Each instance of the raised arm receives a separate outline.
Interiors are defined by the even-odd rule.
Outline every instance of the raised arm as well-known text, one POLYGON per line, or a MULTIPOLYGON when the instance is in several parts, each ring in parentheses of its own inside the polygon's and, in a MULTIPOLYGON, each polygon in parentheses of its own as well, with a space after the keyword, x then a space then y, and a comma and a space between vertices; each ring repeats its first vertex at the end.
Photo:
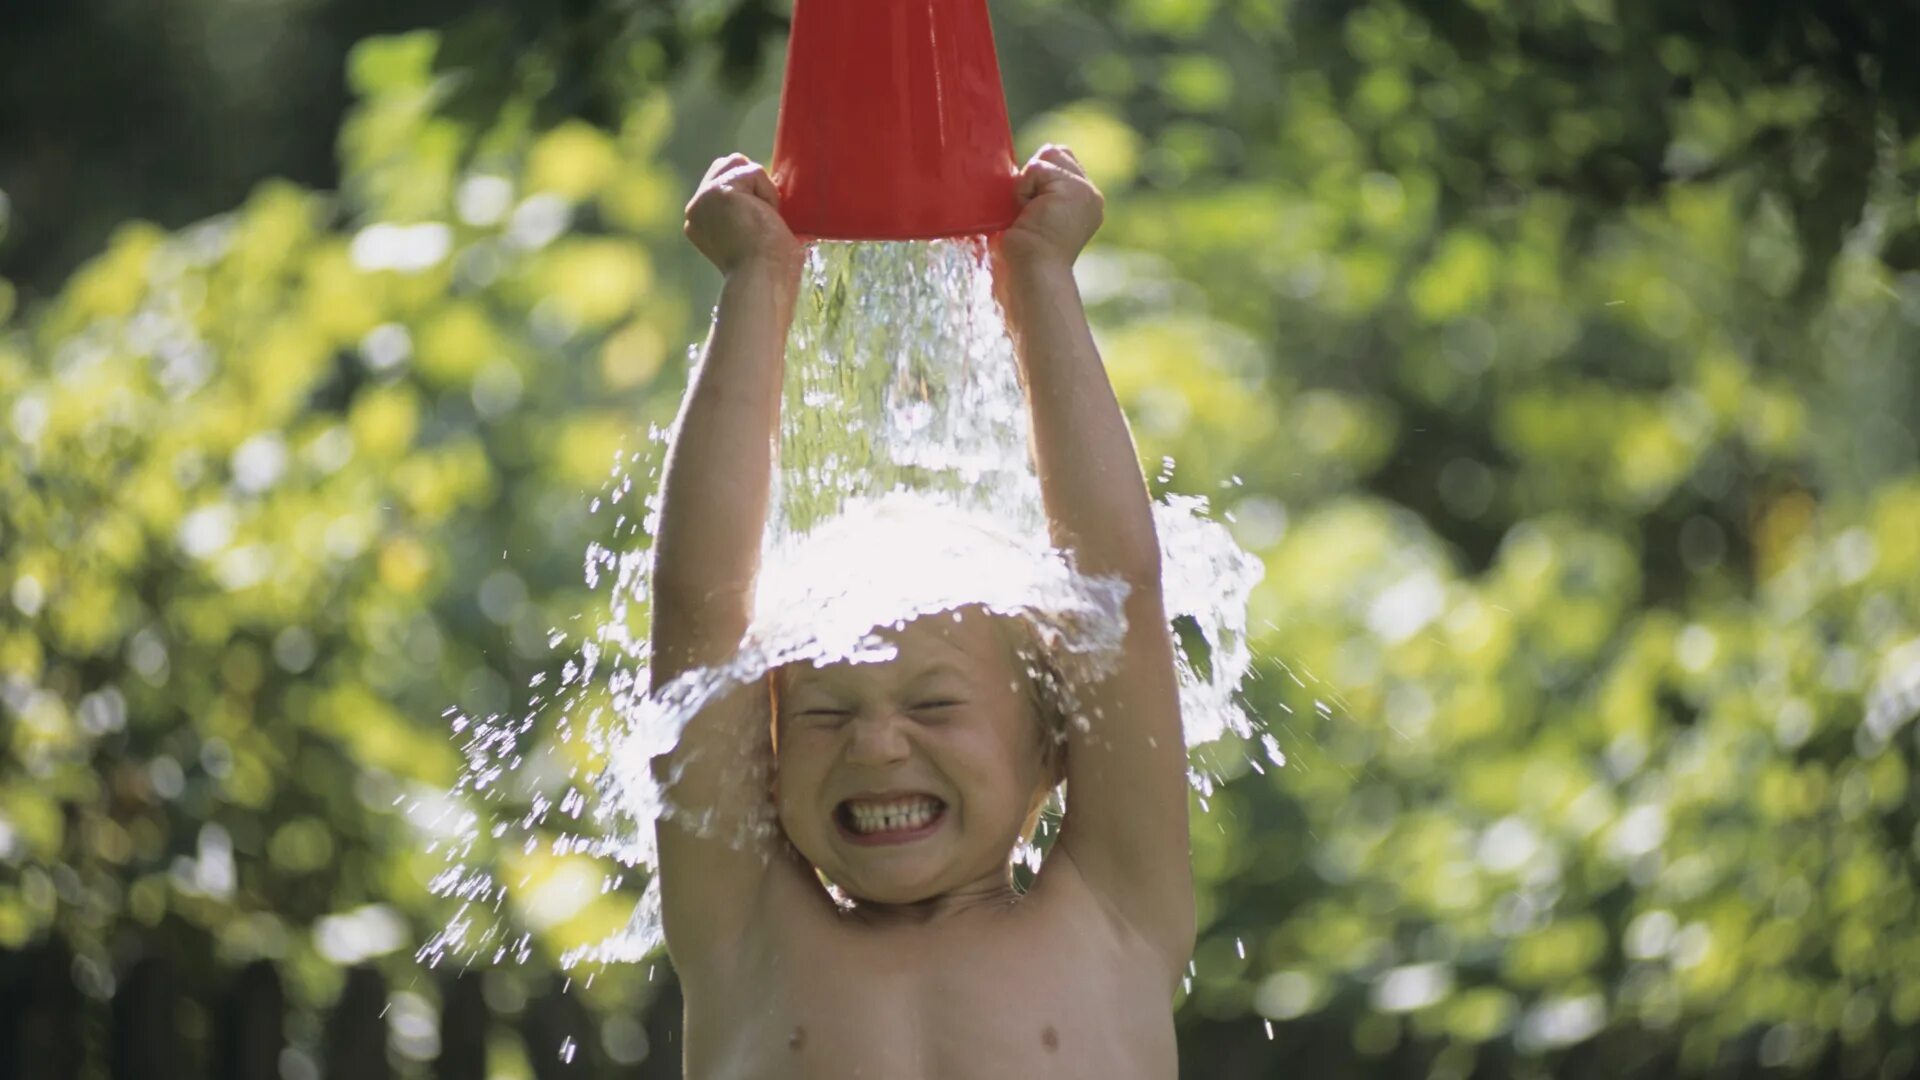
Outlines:
MULTIPOLYGON (((725 280, 710 335, 679 416, 667 459, 652 572, 652 686, 656 691, 689 669, 720 663, 735 653, 747 628, 767 504, 786 342, 797 291, 801 248, 776 211, 777 192, 764 170, 739 154, 715 162, 687 209, 687 236, 722 272, 725 280)), ((729 835, 703 836, 690 825, 709 811, 733 817, 755 793, 738 791, 742 748, 756 746, 769 717, 766 690, 757 683, 713 704, 690 722, 674 750, 653 763, 670 801, 684 816, 671 815, 657 826, 665 933, 676 965, 683 973, 705 967, 746 922, 767 866, 760 853, 732 846, 729 835)))
POLYGON ((1069 724, 1066 818, 1058 848, 1108 908, 1179 970, 1185 968, 1194 934, 1185 753, 1171 640, 1160 589, 1160 554, 1147 490, 1135 448, 1097 351, 1072 271, 1073 262, 1102 222, 1103 200, 1069 150, 1048 146, 1028 164, 1020 179, 1021 216, 996 244, 996 286, 1008 316, 1030 408, 1033 449, 1053 541, 1087 574, 1120 576, 1130 587, 1123 657, 1113 676, 1077 689, 1086 723, 1069 724))

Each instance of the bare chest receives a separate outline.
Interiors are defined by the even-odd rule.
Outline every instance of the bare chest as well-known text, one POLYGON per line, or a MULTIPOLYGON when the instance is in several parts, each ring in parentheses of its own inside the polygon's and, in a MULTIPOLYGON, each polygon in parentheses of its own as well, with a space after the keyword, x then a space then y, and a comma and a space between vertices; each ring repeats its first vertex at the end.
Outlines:
POLYGON ((689 1077, 699 1080, 793 1077, 869 1078, 873 1080, 964 1080, 1013 1076, 1162 1080, 1176 1074, 1171 1008, 1164 977, 1097 926, 1056 926, 1042 914, 1023 912, 999 916, 996 922, 878 931, 854 925, 767 925, 746 948, 748 959, 726 986, 689 987, 687 1022, 689 1077))

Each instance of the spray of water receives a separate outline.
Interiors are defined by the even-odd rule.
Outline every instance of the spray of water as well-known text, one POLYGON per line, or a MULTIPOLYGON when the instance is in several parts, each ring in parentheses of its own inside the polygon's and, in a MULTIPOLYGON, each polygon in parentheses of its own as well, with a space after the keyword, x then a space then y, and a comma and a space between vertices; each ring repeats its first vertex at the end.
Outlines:
MULTIPOLYGON (((742 746, 734 775, 744 796, 736 807, 679 808, 666 799, 650 767, 706 703, 787 663, 885 659, 892 648, 877 631, 972 604, 1028 622, 1051 670, 1067 684, 1097 675, 1117 660, 1125 585, 1076 573, 1068 558, 1050 548, 1011 341, 993 294, 984 240, 813 246, 789 343, 776 473, 751 626, 741 651, 727 662, 651 687, 645 618, 650 597, 646 575, 658 506, 618 518, 611 543, 589 547, 586 582, 607 596, 607 612, 553 680, 536 677, 528 710, 518 718, 453 716, 468 765, 445 811, 454 818, 435 892, 459 901, 459 912, 420 952, 424 961, 527 958, 532 940, 505 908, 518 882, 500 879, 498 854, 592 855, 604 866, 603 892, 652 877, 655 821, 670 815, 741 845, 765 844, 776 827, 764 798, 769 745, 742 746)), ((1250 666, 1246 604, 1262 570, 1195 497, 1170 497, 1156 506, 1167 611, 1175 621, 1183 719, 1189 746, 1233 735, 1251 743, 1259 734, 1235 694, 1250 666)), ((659 892, 649 879, 624 930, 563 957, 564 963, 631 961, 659 945, 659 892)), ((606 499, 616 506, 634 490, 635 471, 661 455, 637 452, 616 465, 606 499)), ((1214 779, 1197 768, 1189 775, 1204 796, 1214 779)), ((1040 853, 1028 848, 1020 856, 1037 868, 1040 853)))

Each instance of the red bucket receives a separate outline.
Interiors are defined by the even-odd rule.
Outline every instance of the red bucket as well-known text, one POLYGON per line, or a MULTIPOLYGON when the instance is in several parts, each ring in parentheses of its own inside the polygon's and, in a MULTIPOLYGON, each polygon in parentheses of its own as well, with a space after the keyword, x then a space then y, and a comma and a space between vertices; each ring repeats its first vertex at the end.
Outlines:
POLYGON ((929 239, 1001 232, 1019 213, 1014 191, 1018 172, 986 0, 796 0, 772 169, 789 227, 802 238, 849 240, 929 239))

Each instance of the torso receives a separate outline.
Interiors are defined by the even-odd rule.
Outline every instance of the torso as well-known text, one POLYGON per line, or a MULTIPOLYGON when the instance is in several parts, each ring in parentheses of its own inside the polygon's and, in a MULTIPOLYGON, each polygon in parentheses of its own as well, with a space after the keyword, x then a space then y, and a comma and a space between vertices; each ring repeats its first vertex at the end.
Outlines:
POLYGON ((681 974, 686 1004, 686 1071, 690 1080, 773 1080, 779 1078, 910 1080, 1029 1077, 1165 1080, 1177 1074, 1169 963, 1118 926, 1067 865, 1048 864, 1034 888, 1021 898, 915 925, 874 925, 835 907, 807 870, 782 861, 771 868, 760 917, 722 968, 681 974))

